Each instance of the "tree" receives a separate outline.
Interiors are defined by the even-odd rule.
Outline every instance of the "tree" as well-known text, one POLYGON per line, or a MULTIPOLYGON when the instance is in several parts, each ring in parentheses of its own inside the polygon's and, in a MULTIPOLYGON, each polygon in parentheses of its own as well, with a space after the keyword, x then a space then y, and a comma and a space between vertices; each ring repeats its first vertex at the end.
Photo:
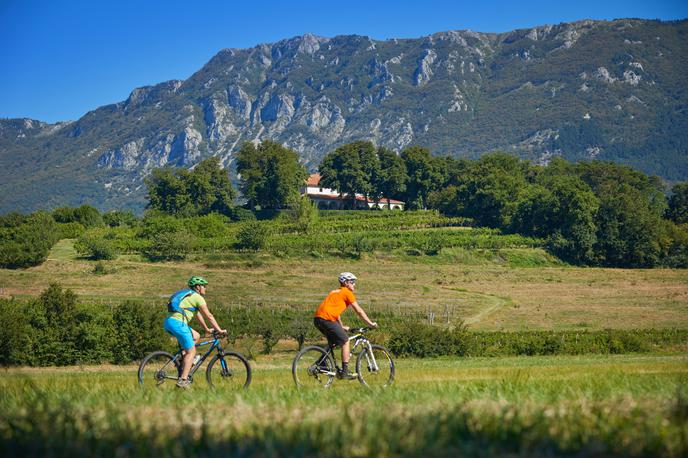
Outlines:
POLYGON ((388 208, 391 209, 390 197, 401 195, 406 189, 406 184, 408 177, 404 161, 398 154, 393 151, 381 146, 377 151, 377 155, 380 166, 374 185, 377 196, 386 196, 388 208))
POLYGON ((497 228, 508 228, 512 217, 516 210, 521 192, 526 189, 527 183, 526 177, 530 168, 529 163, 502 152, 496 152, 485 155, 466 171, 463 182, 458 187, 458 204, 464 207, 463 216, 474 218, 479 225, 497 228))
POLYGON ((672 194, 670 198, 667 213, 667 218, 678 224, 688 224, 688 182, 682 182, 673 186, 672 190, 672 194))
POLYGON ((307 176, 306 168, 299 162, 297 153, 277 143, 269 141, 264 141, 256 147, 253 143, 247 142, 243 144, 237 155, 237 172, 240 176, 242 194, 246 197, 251 208, 259 206, 263 209, 275 209, 284 208, 297 199, 299 190, 307 176))
POLYGON ((178 216, 189 216, 204 215, 214 212, 230 214, 235 193, 227 171, 222 169, 218 158, 211 157, 197 164, 194 170, 163 168, 154 169, 151 174, 145 181, 148 191, 149 202, 147 208, 157 210, 167 214, 178 216))
POLYGON ((405 196, 407 203, 407 208, 419 208, 426 209, 428 206, 428 197, 431 192, 441 187, 446 179, 446 162, 440 158, 435 158, 431 156, 428 149, 417 146, 412 146, 403 150, 400 155, 405 165, 408 178, 406 185, 406 191, 405 196))
POLYGON ((642 192, 628 184, 610 183, 600 188, 598 195, 600 202, 600 206, 596 220, 597 228, 597 242, 595 248, 603 264, 614 267, 651 267, 657 264, 662 250, 661 241, 663 237, 662 233, 664 226, 661 219, 647 201, 642 192))
POLYGON ((366 197, 375 197, 376 190, 375 183, 380 173, 380 164, 374 145, 368 141, 356 141, 339 147, 326 155, 320 163, 319 170, 321 177, 321 182, 324 186, 338 190, 341 196, 348 195, 351 199, 353 208, 357 192, 366 197))

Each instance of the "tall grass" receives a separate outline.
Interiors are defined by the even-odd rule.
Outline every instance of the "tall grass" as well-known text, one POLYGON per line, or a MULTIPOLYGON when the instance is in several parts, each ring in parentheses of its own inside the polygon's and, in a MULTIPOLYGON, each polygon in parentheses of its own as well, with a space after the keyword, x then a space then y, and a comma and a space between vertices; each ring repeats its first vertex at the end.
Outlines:
POLYGON ((287 359, 269 360, 256 364, 254 383, 249 391, 236 394, 215 392, 200 383, 187 392, 168 392, 136 388, 134 370, 91 373, 76 370, 41 373, 9 372, 0 382, 0 451, 5 456, 31 455, 136 456, 150 455, 183 456, 446 456, 451 455, 490 456, 507 454, 517 456, 684 456, 687 450, 686 364, 684 356, 646 357, 529 358, 479 359, 466 362, 453 360, 398 360, 398 385, 383 391, 367 391, 356 382, 336 382, 332 390, 300 393, 291 386, 287 359))

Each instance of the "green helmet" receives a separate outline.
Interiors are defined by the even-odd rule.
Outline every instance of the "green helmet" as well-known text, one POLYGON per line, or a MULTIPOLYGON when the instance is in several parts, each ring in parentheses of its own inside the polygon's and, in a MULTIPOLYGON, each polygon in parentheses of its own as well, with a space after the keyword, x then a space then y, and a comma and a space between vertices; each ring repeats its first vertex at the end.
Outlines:
POLYGON ((198 276, 194 276, 189 279, 188 283, 188 287, 190 288, 194 288, 195 286, 200 285, 204 286, 208 284, 208 282, 202 277, 198 276))

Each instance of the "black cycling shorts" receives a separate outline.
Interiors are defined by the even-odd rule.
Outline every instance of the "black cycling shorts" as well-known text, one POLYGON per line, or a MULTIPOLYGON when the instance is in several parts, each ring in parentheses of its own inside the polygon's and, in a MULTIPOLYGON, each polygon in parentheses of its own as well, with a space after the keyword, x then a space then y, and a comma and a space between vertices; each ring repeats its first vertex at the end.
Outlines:
POLYGON ((346 332, 340 324, 336 321, 330 321, 319 317, 314 317, 314 326, 326 337, 330 346, 341 346, 349 340, 346 332))

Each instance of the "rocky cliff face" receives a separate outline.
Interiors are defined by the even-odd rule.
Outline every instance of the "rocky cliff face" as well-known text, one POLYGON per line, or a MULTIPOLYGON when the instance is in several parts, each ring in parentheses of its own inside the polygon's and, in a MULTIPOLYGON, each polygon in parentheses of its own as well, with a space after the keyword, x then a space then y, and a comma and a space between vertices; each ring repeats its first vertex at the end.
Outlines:
POLYGON ((52 125, 30 120, 0 120, 1 211, 89 203, 105 208, 122 207, 142 208, 145 189, 141 182, 153 168, 165 166, 190 167, 206 156, 219 156, 226 167, 231 167, 236 150, 246 141, 275 140, 298 151, 309 167, 316 168, 322 156, 340 144, 364 138, 399 151, 410 144, 422 144, 437 153, 471 157, 499 148, 543 164, 558 154, 572 160, 596 158, 621 161, 669 179, 688 179, 688 120, 685 75, 688 68, 687 22, 619 20, 611 22, 585 21, 496 34, 454 30, 416 39, 378 41, 362 36, 317 37, 310 34, 248 49, 223 49, 189 79, 135 89, 126 101, 93 110, 77 121, 52 125))

